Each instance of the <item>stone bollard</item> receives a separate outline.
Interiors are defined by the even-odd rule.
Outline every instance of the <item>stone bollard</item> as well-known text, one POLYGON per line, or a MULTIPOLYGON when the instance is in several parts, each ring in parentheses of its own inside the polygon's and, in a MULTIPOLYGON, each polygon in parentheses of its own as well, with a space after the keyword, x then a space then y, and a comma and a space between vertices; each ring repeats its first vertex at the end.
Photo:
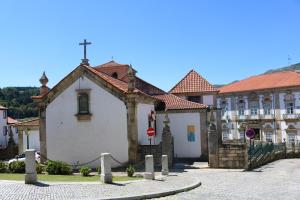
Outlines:
POLYGON ((154 168, 153 155, 146 155, 145 158, 145 169, 144 178, 150 180, 154 180, 155 178, 154 172, 154 168))
POLYGON ((100 176, 101 182, 106 183, 112 183, 112 179, 111 166, 111 155, 108 153, 102 153, 101 156, 101 174, 100 176))
POLYGON ((162 155, 162 175, 168 175, 169 174, 168 161, 168 156, 166 155, 162 155))
POLYGON ((37 181, 36 162, 35 157, 35 150, 33 149, 27 149, 25 153, 26 158, 25 163, 25 184, 35 184, 37 181))

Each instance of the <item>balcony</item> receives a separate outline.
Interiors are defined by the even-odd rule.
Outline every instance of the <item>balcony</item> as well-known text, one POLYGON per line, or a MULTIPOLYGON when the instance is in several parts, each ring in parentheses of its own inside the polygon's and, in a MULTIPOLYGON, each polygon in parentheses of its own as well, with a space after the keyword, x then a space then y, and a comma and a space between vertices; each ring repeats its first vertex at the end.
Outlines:
POLYGON ((283 114, 283 119, 287 121, 289 121, 300 120, 300 114, 283 114))
POLYGON ((261 114, 260 117, 260 119, 265 120, 274 120, 274 118, 275 118, 273 114, 261 114))
POLYGON ((247 120, 259 120, 260 119, 260 115, 256 114, 258 115, 247 115, 247 120))
POLYGON ((243 121, 247 119, 247 116, 245 115, 236 115, 236 119, 240 121, 243 121))

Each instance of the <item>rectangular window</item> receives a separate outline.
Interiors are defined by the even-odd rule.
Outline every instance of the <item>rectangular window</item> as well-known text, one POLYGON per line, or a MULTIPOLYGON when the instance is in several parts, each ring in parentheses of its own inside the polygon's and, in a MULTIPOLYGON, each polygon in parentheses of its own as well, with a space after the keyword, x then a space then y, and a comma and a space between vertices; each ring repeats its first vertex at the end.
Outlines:
POLYGON ((201 96, 189 96, 187 97, 188 101, 190 101, 198 103, 202 103, 202 99, 201 96))
POLYGON ((294 114, 294 103, 290 102, 291 103, 287 103, 287 114, 294 114))
POLYGON ((266 142, 273 142, 273 133, 271 132, 267 132, 266 135, 266 142))
POLYGON ((188 142, 195 142, 195 126, 193 125, 188 125, 187 128, 187 136, 188 142))
POLYGON ((6 119, 7 117, 7 110, 3 110, 3 119, 6 119))
POLYGON ((240 136, 240 139, 244 139, 245 134, 244 131, 245 130, 239 132, 240 136))
POLYGON ((266 103, 264 106, 264 114, 266 115, 270 115, 271 113, 271 104, 270 103, 266 103))
POLYGON ((295 143, 295 134, 288 134, 288 143, 290 144, 295 143))
POLYGON ((241 116, 245 115, 244 114, 244 106, 239 106, 238 114, 241 116))
POLYGON ((89 97, 88 93, 79 93, 78 96, 78 114, 89 114, 89 97))
POLYGON ((3 135, 6 136, 7 134, 7 126, 3 126, 3 135))
POLYGON ((229 132, 227 131, 223 131, 223 141, 229 140, 229 132))

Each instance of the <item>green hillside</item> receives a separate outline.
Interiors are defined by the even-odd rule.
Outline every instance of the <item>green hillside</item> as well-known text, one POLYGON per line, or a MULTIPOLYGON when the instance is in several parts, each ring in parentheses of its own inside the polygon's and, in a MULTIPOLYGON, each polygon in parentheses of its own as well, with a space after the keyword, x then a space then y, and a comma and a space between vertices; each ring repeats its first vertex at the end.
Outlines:
POLYGON ((296 63, 298 64, 294 64, 287 67, 285 67, 274 69, 269 70, 264 73, 265 74, 277 72, 282 71, 291 71, 300 70, 300 63, 296 63))
POLYGON ((8 116, 17 119, 33 117, 37 117, 38 115, 38 108, 31 98, 31 96, 34 96, 39 94, 39 88, 33 87, 6 87, 1 89, 0 90, 0 105, 1 105, 8 108, 8 116))

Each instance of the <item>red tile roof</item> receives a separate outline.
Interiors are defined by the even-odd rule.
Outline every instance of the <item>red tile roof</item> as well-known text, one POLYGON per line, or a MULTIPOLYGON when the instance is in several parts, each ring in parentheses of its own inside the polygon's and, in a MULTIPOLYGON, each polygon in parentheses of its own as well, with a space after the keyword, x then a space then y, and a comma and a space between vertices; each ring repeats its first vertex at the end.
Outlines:
POLYGON ((292 71, 287 71, 283 72, 278 72, 274 73, 255 76, 250 77, 246 79, 240 81, 224 86, 219 89, 219 93, 222 94, 227 93, 242 92, 260 90, 269 89, 282 88, 300 86, 300 74, 296 72, 292 71))
MULTIPOLYGON (((128 83, 129 79, 128 80, 127 72, 129 68, 129 65, 125 64, 121 64, 117 63, 114 61, 110 61, 110 62, 94 67, 94 69, 100 72, 110 76, 112 77, 114 73, 116 73, 118 77, 117 79, 118 79, 127 83, 128 83)), ((136 76, 136 88, 137 88, 145 93, 149 95, 158 95, 165 94, 166 92, 147 82, 136 76)), ((133 69, 135 74, 137 71, 133 69)))
POLYGON ((191 70, 187 75, 170 90, 170 93, 176 94, 181 93, 188 93, 207 92, 216 92, 217 90, 217 89, 213 87, 210 83, 196 72, 197 71, 191 70))
POLYGON ((8 117, 7 120, 7 124, 10 124, 8 125, 13 124, 19 123, 18 122, 18 121, 10 117, 8 117))
POLYGON ((203 109, 207 108, 207 106, 202 104, 189 101, 186 100, 176 96, 172 94, 166 94, 164 95, 160 95, 154 96, 157 98, 165 102, 166 106, 166 110, 190 110, 199 109, 203 109))
MULTIPOLYGON (((84 65, 81 65, 97 75, 105 81, 113 86, 119 90, 124 93, 128 93, 128 83, 127 83, 123 81, 112 77, 95 69, 92 67, 84 65)), ((135 88, 133 92, 136 93, 141 94, 143 95, 151 98, 157 100, 156 98, 149 95, 142 91, 136 88, 135 88)))
POLYGON ((39 124, 39 118, 34 118, 36 119, 32 119, 24 121, 22 121, 15 124, 18 126, 37 126, 38 128, 39 124))

